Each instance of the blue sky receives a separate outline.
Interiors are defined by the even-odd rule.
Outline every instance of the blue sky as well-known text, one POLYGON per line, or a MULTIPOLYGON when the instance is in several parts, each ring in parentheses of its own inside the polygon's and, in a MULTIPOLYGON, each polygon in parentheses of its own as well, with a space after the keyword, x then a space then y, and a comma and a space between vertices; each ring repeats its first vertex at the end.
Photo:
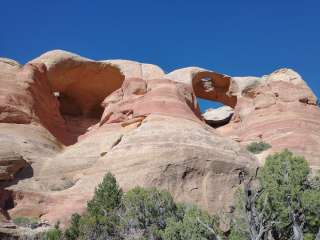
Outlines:
MULTIPOLYGON (((23 63, 36 57, 46 51, 54 49, 64 49, 96 60, 118 58, 128 59, 157 64, 167 72, 177 68, 194 65, 210 69, 233 76, 251 75, 258 76, 268 74, 277 69, 284 67, 292 68, 299 72, 308 83, 319 98, 320 94, 320 0, 314 0, 274 0, 264 1, 250 0, 244 1, 192 0, 129 0, 125 1, 117 0, 63 0, 47 1, 41 0, 25 1, 12 0, 1 2, 0 15, 0 56, 11 58, 23 63)), ((202 108, 208 107, 210 103, 202 102, 202 108)))

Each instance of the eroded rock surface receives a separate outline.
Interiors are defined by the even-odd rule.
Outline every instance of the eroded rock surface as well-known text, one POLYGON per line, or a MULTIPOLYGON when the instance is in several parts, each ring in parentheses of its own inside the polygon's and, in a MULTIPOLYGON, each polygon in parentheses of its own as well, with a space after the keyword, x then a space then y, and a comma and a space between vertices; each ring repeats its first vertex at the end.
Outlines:
POLYGON ((305 156, 314 168, 319 167, 320 125, 320 115, 315 96, 298 74, 291 70, 283 69, 261 78, 253 77, 232 77, 196 67, 184 68, 165 74, 158 66, 123 60, 113 60, 93 61, 65 51, 55 50, 44 54, 23 66, 8 59, 0 59, 0 141, 0 185, 2 193, 0 202, 12 201, 12 205, 2 204, 3 222, 17 216, 39 217, 52 223, 59 221, 65 224, 73 213, 83 211, 95 188, 107 171, 112 171, 125 191, 137 185, 156 186, 170 191, 177 200, 196 203, 213 213, 227 212, 232 204, 233 193, 239 184, 239 172, 250 174, 261 162, 262 156, 256 157, 245 150, 245 144, 261 139, 273 145, 269 152, 286 148, 305 156), (221 102, 228 106, 228 116, 219 117, 230 122, 215 129, 206 124, 200 112, 196 97, 221 102))

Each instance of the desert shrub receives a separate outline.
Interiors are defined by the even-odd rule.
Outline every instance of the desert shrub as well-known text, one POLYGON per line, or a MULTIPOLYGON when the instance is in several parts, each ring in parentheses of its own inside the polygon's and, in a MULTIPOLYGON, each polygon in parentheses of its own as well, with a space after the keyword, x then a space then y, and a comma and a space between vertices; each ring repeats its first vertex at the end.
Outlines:
POLYGON ((120 189, 114 176, 109 172, 105 176, 102 181, 95 190, 94 198, 87 203, 87 208, 88 212, 92 215, 103 215, 119 206, 122 196, 122 190, 120 189))
POLYGON ((241 223, 237 228, 237 224, 233 224, 231 233, 232 239, 236 239, 236 235, 240 239, 244 239, 250 235, 254 235, 253 230, 257 230, 254 225, 260 225, 265 231, 261 238, 268 232, 272 233, 274 239, 284 240, 287 239, 301 239, 297 237, 304 235, 304 239, 314 239, 320 228, 320 191, 315 186, 314 181, 319 181, 315 178, 310 178, 310 170, 307 162, 303 157, 297 156, 287 150, 267 157, 265 164, 258 173, 259 186, 249 192, 247 187, 243 192, 247 198, 242 199, 242 204, 236 207, 236 212, 239 213, 235 218, 234 223, 241 223), (254 224, 249 220, 253 213, 254 216, 260 216, 254 224), (249 194, 254 195, 254 198, 250 198, 249 194))
POLYGON ((71 220, 70 226, 65 232, 65 238, 69 240, 75 240, 79 237, 80 233, 80 228, 79 230, 80 225, 81 215, 80 215, 76 213, 72 215, 71 220))
POLYGON ((39 219, 38 218, 30 217, 17 217, 13 219, 13 221, 16 225, 20 226, 25 227, 35 228, 38 224, 39 223, 39 219))
POLYGON ((234 226, 231 227, 230 235, 228 237, 229 240, 246 240, 250 239, 246 234, 241 231, 241 229, 237 228, 234 226))
POLYGON ((185 206, 183 218, 181 219, 170 218, 167 222, 167 227, 161 232, 161 236, 163 240, 180 240, 189 239, 193 240, 202 239, 216 239, 216 234, 214 229, 216 229, 215 223, 216 223, 215 219, 206 213, 195 206, 185 206))
POLYGON ((111 173, 107 173, 100 184, 96 187, 94 196, 87 204, 87 211, 84 215, 74 214, 71 219, 71 223, 69 228, 65 232, 65 237, 67 240, 84 239, 121 239, 117 236, 119 235, 118 229, 119 221, 119 216, 116 214, 120 206, 123 193, 117 183, 116 179, 111 173))
POLYGON ((236 192, 235 195, 235 208, 231 221, 231 228, 230 233, 228 237, 229 240, 246 240, 250 239, 250 227, 247 220, 248 214, 247 216, 246 207, 246 201, 245 194, 243 190, 239 188, 236 192))
POLYGON ((67 240, 84 239, 94 239, 98 240, 107 239, 117 240, 126 239, 145 240, 149 239, 154 240, 187 239, 193 240, 208 239, 215 239, 213 231, 215 220, 209 215, 194 206, 188 206, 181 204, 176 204, 169 192, 152 188, 145 188, 137 187, 123 194, 114 177, 109 172, 101 183, 96 189, 93 199, 88 202, 86 214, 80 215, 76 214, 72 216, 70 227, 65 232, 65 237, 67 240))
POLYGON ((166 224, 166 219, 170 217, 176 217, 175 214, 177 207, 173 200, 173 199, 169 192, 156 189, 156 188, 145 189, 140 187, 136 187, 125 194, 123 199, 124 217, 124 224, 133 228, 145 229, 150 226, 155 225, 160 229, 165 228, 166 224))
POLYGON ((119 224, 118 217, 115 215, 111 215, 107 216, 97 215, 93 216, 88 214, 84 214, 81 218, 79 222, 79 234, 77 239, 89 239, 101 240, 108 239, 113 240, 122 239, 119 230, 119 224))
POLYGON ((51 229, 45 233, 44 240, 62 240, 63 238, 63 233, 60 228, 59 226, 59 222, 57 223, 56 223, 53 229, 51 229))
POLYGON ((301 197, 301 206, 303 210, 303 215, 304 213, 306 223, 304 229, 305 233, 306 232, 311 236, 315 239, 315 235, 319 232, 320 232, 320 190, 309 189, 305 191, 304 191, 301 197))
POLYGON ((300 209, 301 205, 300 200, 305 189, 304 183, 306 183, 308 177, 309 171, 308 163, 303 157, 295 156, 287 150, 280 153, 277 153, 268 157, 267 158, 264 166, 259 173, 259 178, 261 186, 264 190, 259 201, 259 207, 262 208, 263 200, 268 196, 268 202, 265 206, 266 213, 271 214, 275 213, 278 215, 274 218, 280 223, 275 224, 277 227, 282 229, 290 223, 290 218, 288 217, 292 209, 300 209))
POLYGON ((259 142, 254 142, 250 144, 247 146, 247 150, 255 154, 258 154, 272 147, 271 146, 271 145, 267 143, 261 141, 259 142))

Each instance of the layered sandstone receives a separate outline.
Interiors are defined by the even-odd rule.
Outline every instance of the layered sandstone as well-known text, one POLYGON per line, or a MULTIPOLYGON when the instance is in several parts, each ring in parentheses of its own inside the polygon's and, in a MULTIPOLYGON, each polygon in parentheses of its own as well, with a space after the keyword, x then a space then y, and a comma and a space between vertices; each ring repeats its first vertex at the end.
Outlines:
POLYGON ((320 167, 320 110, 315 104, 316 98, 301 77, 292 70, 284 69, 262 78, 250 77, 232 77, 209 70, 193 67, 181 69, 166 74, 158 66, 123 60, 111 60, 95 61, 59 50, 46 53, 23 66, 11 60, 0 60, 0 185, 0 207, 3 215, 2 219, 7 221, 16 216, 34 216, 53 223, 59 220, 66 224, 72 213, 83 211, 95 188, 107 171, 112 171, 125 191, 137 185, 154 186, 169 190, 177 200, 196 203, 213 213, 227 212, 232 204, 233 193, 238 186, 240 173, 250 174, 263 161, 245 150, 245 145, 252 141, 263 140, 271 144, 270 152, 286 148, 306 156, 314 168, 320 167), (199 110, 197 97, 221 102, 233 109, 225 125, 215 129, 206 124, 199 110))
POLYGON ((235 109, 231 121, 226 125, 217 129, 220 134, 227 136, 237 141, 242 145, 245 146, 254 141, 265 141, 272 145, 272 148, 258 156, 259 164, 263 164, 263 161, 268 154, 280 151, 286 148, 297 154, 304 156, 309 162, 313 169, 320 169, 320 153, 319 149, 320 143, 320 112, 317 104, 317 98, 300 75, 291 69, 280 69, 268 75, 260 77, 231 77, 223 74, 213 73, 208 70, 194 67, 179 69, 168 74, 173 80, 192 84, 196 96, 223 103, 235 109))
POLYGON ((238 88, 237 91, 237 104, 235 108, 235 113, 231 122, 218 130, 222 135, 234 137, 240 141, 242 145, 246 145, 254 141, 264 141, 272 145, 272 148, 258 156, 262 165, 267 154, 280 151, 286 148, 297 154, 305 157, 308 161, 313 169, 320 169, 320 120, 320 113, 319 108, 316 103, 317 99, 313 92, 299 74, 290 69, 280 69, 269 75, 258 78, 245 78, 240 77, 231 79, 237 84, 243 82, 248 82, 247 86, 238 88))

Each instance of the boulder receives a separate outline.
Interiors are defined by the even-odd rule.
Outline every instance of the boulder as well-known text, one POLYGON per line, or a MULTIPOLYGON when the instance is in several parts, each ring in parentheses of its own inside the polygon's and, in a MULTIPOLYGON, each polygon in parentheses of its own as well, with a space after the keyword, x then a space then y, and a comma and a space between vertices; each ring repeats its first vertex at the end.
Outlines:
POLYGON ((223 106, 215 109, 210 108, 205 111, 206 112, 202 114, 202 117, 205 119, 206 123, 215 128, 225 125, 229 123, 234 113, 234 109, 228 106, 223 106))

